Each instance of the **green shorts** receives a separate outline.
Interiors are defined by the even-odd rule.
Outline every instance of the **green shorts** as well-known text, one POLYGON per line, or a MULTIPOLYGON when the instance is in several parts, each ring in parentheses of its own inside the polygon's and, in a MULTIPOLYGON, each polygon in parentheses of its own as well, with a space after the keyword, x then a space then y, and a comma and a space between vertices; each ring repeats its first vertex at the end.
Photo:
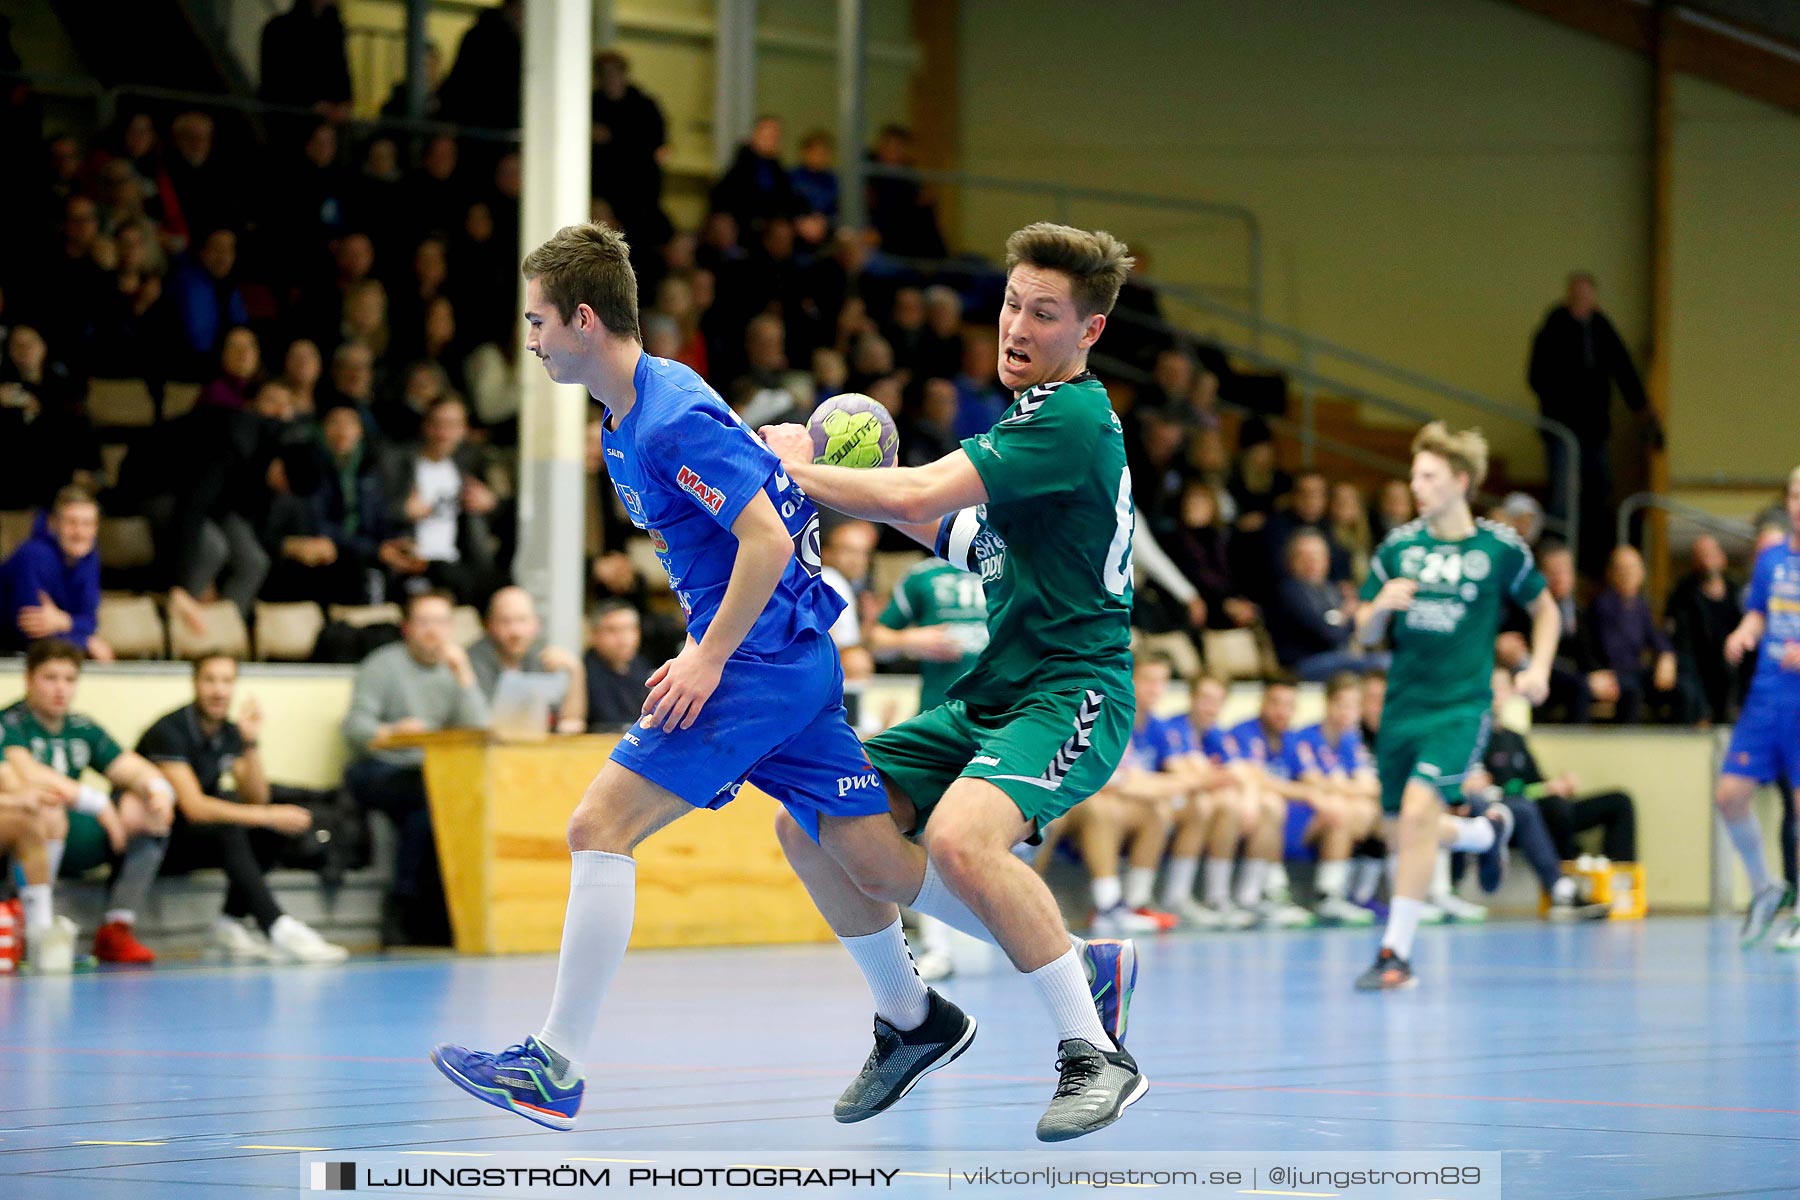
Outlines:
POLYGON ((109 838, 95 817, 84 813, 70 811, 69 826, 59 873, 64 878, 74 878, 110 861, 112 854, 109 838))
POLYGON ((1110 779, 1130 740, 1136 704, 1129 690, 1120 697, 1085 688, 1040 695, 1004 712, 974 711, 954 699, 888 729, 864 743, 872 764, 910 799, 918 814, 914 834, 923 828, 932 808, 958 778, 984 779, 1001 789, 1038 831, 1099 790, 1110 779))
POLYGON ((1377 742, 1376 758, 1384 812, 1395 815, 1401 810, 1403 793, 1410 782, 1416 779, 1437 789, 1447 806, 1462 803, 1461 787, 1468 774, 1479 765, 1486 750, 1492 717, 1489 706, 1476 707, 1464 705, 1420 717, 1384 718, 1377 742))

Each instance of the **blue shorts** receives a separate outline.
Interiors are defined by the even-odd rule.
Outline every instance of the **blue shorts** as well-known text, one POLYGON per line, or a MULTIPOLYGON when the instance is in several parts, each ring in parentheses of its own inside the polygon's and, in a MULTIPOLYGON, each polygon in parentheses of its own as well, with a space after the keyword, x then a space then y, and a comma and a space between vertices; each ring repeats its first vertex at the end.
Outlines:
POLYGON ((1745 705, 1733 732, 1722 768, 1723 773, 1747 778, 1764 785, 1784 778, 1792 786, 1800 786, 1800 710, 1781 704, 1760 703, 1753 697, 1745 705))
POLYGON ((699 808, 717 809, 732 800, 747 780, 782 804, 816 842, 821 815, 850 816, 888 814, 886 790, 849 724, 843 704, 843 680, 837 649, 828 636, 815 631, 770 656, 735 655, 726 663, 719 685, 691 727, 668 732, 639 723, 626 732, 611 755, 612 760, 699 808))

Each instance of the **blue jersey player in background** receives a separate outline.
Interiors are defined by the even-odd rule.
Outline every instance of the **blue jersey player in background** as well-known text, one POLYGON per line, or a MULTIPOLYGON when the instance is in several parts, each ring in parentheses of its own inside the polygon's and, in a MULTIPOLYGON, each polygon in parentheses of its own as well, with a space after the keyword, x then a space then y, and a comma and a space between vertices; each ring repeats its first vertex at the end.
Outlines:
MULTIPOLYGON (((1756 787, 1780 780, 1791 788, 1800 780, 1800 467, 1789 478, 1785 504, 1791 529, 1788 538, 1758 554, 1741 624, 1725 640, 1725 658, 1734 665, 1753 649, 1758 655, 1752 686, 1730 742, 1714 799, 1747 873, 1753 892, 1740 939, 1748 948, 1769 932, 1787 889, 1771 875, 1765 856, 1762 833, 1750 803, 1756 787)), ((1800 914, 1776 942, 1779 949, 1800 952, 1800 914)), ((1800 801, 1800 797, 1788 796, 1783 803, 1800 801)))
MULTIPOLYGON (((605 406, 604 462, 633 522, 648 533, 687 615, 689 635, 681 652, 654 672, 644 717, 626 733, 575 808, 567 834, 574 860, 555 993, 540 1032, 497 1055, 444 1044, 431 1057, 445 1077, 480 1099, 554 1129, 571 1129, 585 1089, 581 1064, 609 984, 624 956, 634 917, 636 844, 692 810, 721 807, 748 781, 770 794, 859 881, 875 878, 909 849, 891 820, 885 789, 845 718, 839 657, 828 632, 843 604, 820 578, 819 521, 814 506, 783 472, 777 458, 691 369, 643 353, 636 304, 637 286, 623 238, 600 226, 567 226, 525 259, 527 346, 555 382, 581 384, 605 406)), ((871 983, 878 1013, 903 1030, 931 1018, 943 1046, 929 1066, 946 1064, 969 1045, 976 1024, 919 982, 900 931, 898 910, 889 902, 871 929, 837 929, 871 983)))

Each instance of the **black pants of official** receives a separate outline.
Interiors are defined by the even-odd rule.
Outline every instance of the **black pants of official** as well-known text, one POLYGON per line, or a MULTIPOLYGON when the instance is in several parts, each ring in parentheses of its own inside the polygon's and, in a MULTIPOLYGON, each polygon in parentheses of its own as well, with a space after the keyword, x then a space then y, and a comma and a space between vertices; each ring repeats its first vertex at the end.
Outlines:
POLYGON ((233 824, 196 824, 178 816, 172 829, 168 849, 161 866, 161 874, 180 875, 204 868, 220 868, 226 874, 229 886, 221 914, 232 919, 252 915, 265 934, 283 914, 266 881, 266 875, 290 840, 288 836, 274 831, 233 824))
POLYGON ((384 813, 394 822, 398 834, 392 893, 401 930, 384 932, 384 939, 392 932, 404 932, 405 940, 418 944, 449 944, 449 925, 422 769, 367 758, 354 762, 346 771, 345 782, 360 808, 384 813))
POLYGON ((1634 807, 1630 796, 1623 792, 1607 792, 1571 800, 1553 796, 1541 797, 1538 804, 1558 853, 1565 862, 1578 856, 1574 837, 1583 831, 1599 827, 1603 829, 1603 855, 1614 861, 1633 862, 1637 860, 1634 807))

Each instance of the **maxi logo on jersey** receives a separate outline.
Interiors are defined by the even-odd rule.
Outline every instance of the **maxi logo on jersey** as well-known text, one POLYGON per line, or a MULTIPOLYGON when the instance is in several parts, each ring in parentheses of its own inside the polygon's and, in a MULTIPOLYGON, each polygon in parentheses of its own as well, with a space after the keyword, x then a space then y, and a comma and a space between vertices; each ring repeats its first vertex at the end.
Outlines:
POLYGON ((720 509, 725 508, 725 493, 714 487, 707 487, 705 482, 688 467, 684 467, 675 475, 675 485, 685 492, 692 492, 695 498, 705 505, 707 511, 717 516, 720 509))

